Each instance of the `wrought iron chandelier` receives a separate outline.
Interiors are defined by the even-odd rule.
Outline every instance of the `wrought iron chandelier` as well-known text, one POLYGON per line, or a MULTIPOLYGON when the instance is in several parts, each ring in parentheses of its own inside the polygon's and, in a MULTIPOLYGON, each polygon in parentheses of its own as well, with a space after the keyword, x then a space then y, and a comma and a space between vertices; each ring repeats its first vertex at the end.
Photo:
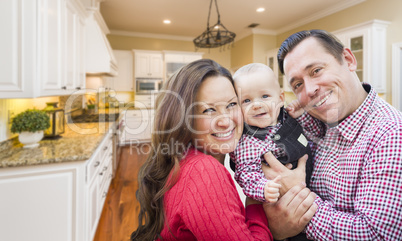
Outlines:
POLYGON ((233 43, 236 34, 227 30, 225 26, 220 22, 220 15, 217 3, 217 0, 212 0, 211 0, 209 8, 209 11, 207 25, 207 29, 203 33, 193 40, 194 43, 196 48, 214 48, 223 46, 227 44, 233 43), (216 24, 211 27, 210 27, 209 23, 212 5, 212 1, 215 1, 215 5, 218 17, 218 20, 216 24))

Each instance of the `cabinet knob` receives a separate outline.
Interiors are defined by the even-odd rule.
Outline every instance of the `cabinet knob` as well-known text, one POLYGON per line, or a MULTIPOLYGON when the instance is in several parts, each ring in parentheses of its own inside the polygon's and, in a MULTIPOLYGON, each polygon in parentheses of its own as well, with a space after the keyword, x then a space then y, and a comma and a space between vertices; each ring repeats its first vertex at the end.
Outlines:
POLYGON ((67 88, 68 87, 65 86, 61 87, 61 89, 66 90, 67 88))
POLYGON ((77 90, 81 90, 81 87, 76 87, 77 90))
POLYGON ((98 160, 94 165, 94 167, 96 167, 100 165, 100 162, 98 160))

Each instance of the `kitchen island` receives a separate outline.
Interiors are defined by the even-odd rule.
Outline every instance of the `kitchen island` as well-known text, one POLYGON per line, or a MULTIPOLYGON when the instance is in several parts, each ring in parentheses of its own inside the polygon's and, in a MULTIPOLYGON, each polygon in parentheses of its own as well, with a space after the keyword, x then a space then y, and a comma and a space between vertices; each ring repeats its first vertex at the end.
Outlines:
POLYGON ((92 240, 96 229, 113 174, 113 141, 115 129, 115 122, 66 124, 65 133, 58 139, 40 141, 38 148, 26 149, 15 139, 4 142, 0 145, 0 240, 14 241, 27 240, 71 241, 92 240))

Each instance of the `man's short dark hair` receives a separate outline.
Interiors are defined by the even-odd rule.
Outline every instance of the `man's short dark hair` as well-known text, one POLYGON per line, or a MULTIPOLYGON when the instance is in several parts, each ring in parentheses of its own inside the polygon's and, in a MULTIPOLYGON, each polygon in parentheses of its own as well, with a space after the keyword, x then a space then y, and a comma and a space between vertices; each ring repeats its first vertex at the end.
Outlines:
POLYGON ((344 46, 334 35, 324 30, 312 29, 314 30, 306 30, 295 33, 288 37, 281 45, 278 52, 277 57, 280 70, 284 75, 283 63, 285 58, 287 54, 293 50, 299 43, 308 38, 313 37, 319 41, 329 54, 333 55, 339 63, 343 63, 342 56, 344 46))

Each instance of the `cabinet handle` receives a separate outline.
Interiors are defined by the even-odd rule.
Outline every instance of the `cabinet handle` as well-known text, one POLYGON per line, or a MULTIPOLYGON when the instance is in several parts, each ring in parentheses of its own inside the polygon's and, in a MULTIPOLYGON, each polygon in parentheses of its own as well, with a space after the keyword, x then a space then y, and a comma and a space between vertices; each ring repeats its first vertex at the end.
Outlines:
POLYGON ((102 196, 102 198, 105 198, 107 194, 107 192, 105 191, 102 196))
POLYGON ((103 149, 104 151, 108 149, 108 146, 105 146, 103 149))
POLYGON ((81 90, 81 87, 76 87, 77 90, 81 90))
POLYGON ((67 88, 68 87, 65 86, 61 87, 61 89, 66 90, 67 88))
POLYGON ((98 160, 94 165, 94 167, 96 167, 100 165, 100 162, 98 160))

